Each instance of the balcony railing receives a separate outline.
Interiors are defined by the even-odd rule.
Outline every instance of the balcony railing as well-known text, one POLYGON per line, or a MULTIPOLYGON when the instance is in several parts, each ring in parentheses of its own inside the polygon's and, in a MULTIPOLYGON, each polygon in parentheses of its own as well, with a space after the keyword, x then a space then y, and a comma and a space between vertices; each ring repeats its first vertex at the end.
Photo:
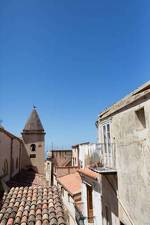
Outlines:
POLYGON ((115 169, 116 169, 116 150, 115 143, 106 143, 108 144, 102 143, 97 143, 96 146, 96 154, 99 156, 100 162, 104 168, 105 167, 115 169))

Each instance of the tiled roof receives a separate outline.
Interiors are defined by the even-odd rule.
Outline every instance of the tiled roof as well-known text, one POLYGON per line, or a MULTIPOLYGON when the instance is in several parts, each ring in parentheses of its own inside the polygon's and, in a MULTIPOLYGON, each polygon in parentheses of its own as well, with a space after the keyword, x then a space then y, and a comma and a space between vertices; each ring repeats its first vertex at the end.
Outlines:
POLYGON ((18 187, 14 188, 14 187, 10 189, 9 193, 5 193, 3 199, 3 204, 0 213, 0 224, 3 225, 49 225, 66 225, 65 220, 65 216, 63 211, 63 207, 60 196, 58 190, 56 186, 52 187, 45 188, 40 186, 39 187, 35 186, 30 186, 32 187, 18 187))
POLYGON ((76 193, 77 194, 81 192, 81 181, 82 183, 79 173, 75 172, 77 173, 70 174, 56 179, 73 197, 76 193))
POLYGON ((82 168, 78 170, 78 172, 85 175, 94 179, 97 179, 99 175, 98 173, 94 172, 88 168, 82 168))
POLYGON ((36 110, 34 109, 33 109, 29 118, 25 125, 24 130, 23 129, 24 133, 26 131, 43 131, 44 133, 44 129, 41 122, 38 114, 36 110))

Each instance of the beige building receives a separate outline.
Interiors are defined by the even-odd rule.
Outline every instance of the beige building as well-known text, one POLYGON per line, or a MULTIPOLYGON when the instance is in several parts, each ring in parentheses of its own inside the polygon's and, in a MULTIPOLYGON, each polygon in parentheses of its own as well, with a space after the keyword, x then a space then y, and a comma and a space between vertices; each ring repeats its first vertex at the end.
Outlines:
POLYGON ((148 82, 103 112, 99 115, 96 124, 98 132, 98 142, 96 146, 96 152, 100 162, 100 166, 92 166, 88 168, 84 168, 79 171, 82 179, 82 186, 81 190, 83 209, 83 213, 85 225, 91 225, 89 224, 100 225, 148 225, 150 218, 150 156, 150 139, 149 135, 150 131, 150 118, 149 114, 150 110, 150 82, 148 82))
POLYGON ((21 154, 23 146, 23 144, 22 140, 9 132, 2 128, 0 128, 0 176, 5 182, 18 173, 21 169, 21 154))
POLYGON ((27 169, 31 168, 37 172, 41 174, 44 174, 44 137, 45 133, 37 112, 34 108, 31 114, 31 115, 26 124, 22 134, 22 138, 19 138, 1 127, 0 130, 0 178, 1 178, 6 182, 16 175, 18 173, 23 169, 27 169))
MULTIPOLYGON (((118 213, 121 224, 126 224, 145 225, 149 224, 150 214, 150 189, 149 191, 150 183, 150 136, 149 137, 150 129, 150 82, 148 82, 108 109, 100 114, 97 123, 99 143, 104 143, 105 148, 103 152, 103 157, 102 157, 105 167, 110 167, 116 170, 116 178, 118 181, 118 192, 116 197, 118 200, 118 213)), ((108 210, 112 213, 112 209, 108 206, 108 210)))

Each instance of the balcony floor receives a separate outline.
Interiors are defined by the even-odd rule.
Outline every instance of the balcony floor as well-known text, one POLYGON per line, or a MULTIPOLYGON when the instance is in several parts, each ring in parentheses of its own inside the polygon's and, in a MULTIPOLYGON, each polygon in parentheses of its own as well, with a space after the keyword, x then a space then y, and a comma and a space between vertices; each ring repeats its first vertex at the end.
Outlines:
POLYGON ((117 170, 112 168, 102 167, 98 167, 96 168, 89 168, 93 171, 101 174, 116 174, 117 172, 117 170))

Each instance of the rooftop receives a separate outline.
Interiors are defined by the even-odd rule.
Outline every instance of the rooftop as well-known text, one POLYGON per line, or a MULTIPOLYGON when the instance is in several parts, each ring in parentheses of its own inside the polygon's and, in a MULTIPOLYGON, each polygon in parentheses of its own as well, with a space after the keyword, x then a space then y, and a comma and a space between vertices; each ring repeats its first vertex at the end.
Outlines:
POLYGON ((73 150, 71 149, 51 149, 50 152, 71 152, 73 150))
POLYGON ((15 175, 11 180, 7 182, 7 184, 10 188, 13 187, 24 186, 22 187, 31 186, 40 186, 38 185, 45 187, 47 186, 47 183, 44 177, 44 176, 41 175, 31 170, 22 170, 19 174, 15 175))
POLYGON ((8 131, 1 127, 0 128, 0 132, 1 132, 5 134, 11 138, 16 139, 21 142, 22 142, 22 139, 21 138, 16 136, 8 131))
POLYGON ((23 131, 25 132, 26 131, 43 131, 44 133, 44 129, 42 125, 41 121, 37 112, 35 108, 32 110, 32 111, 30 116, 26 123, 23 131))
POLYGON ((11 225, 15 224, 20 225, 35 225, 33 224, 40 225, 66 225, 65 221, 65 217, 62 203, 58 190, 56 186, 52 187, 48 187, 46 188, 39 186, 32 186, 28 187, 14 187, 10 189, 9 193, 4 193, 3 200, 3 204, 0 213, 0 224, 3 225, 11 225))
POLYGON ((65 220, 64 208, 62 203, 60 194, 56 186, 51 187, 47 187, 47 184, 43 176, 38 174, 31 170, 25 171, 27 170, 23 170, 7 183, 10 188, 10 192, 5 192, 2 199, 0 209, 0 224, 3 225, 28 225, 26 224, 33 225, 66 225, 65 220))
POLYGON ((118 112, 120 110, 126 107, 136 101, 143 97, 145 97, 145 96, 150 94, 150 81, 147 82, 141 86, 119 101, 114 104, 110 107, 105 110, 99 114, 98 119, 102 120, 103 119, 104 119, 113 114, 118 112))
POLYGON ((116 174, 117 172, 117 170, 115 169, 104 167, 97 167, 93 168, 90 168, 91 170, 97 173, 104 174, 116 174))
POLYGON ((78 194, 81 192, 81 180, 80 176, 78 172, 71 174, 58 178, 57 179, 60 184, 69 192, 71 196, 75 196, 73 195, 78 194))
POLYGON ((83 142, 81 143, 72 145, 72 148, 79 147, 77 146, 83 145, 87 145, 91 143, 89 142, 83 142))
POLYGON ((91 169, 87 168, 82 168, 77 171, 81 174, 83 174, 87 176, 96 180, 97 180, 98 176, 99 176, 98 173, 92 171, 91 169))

